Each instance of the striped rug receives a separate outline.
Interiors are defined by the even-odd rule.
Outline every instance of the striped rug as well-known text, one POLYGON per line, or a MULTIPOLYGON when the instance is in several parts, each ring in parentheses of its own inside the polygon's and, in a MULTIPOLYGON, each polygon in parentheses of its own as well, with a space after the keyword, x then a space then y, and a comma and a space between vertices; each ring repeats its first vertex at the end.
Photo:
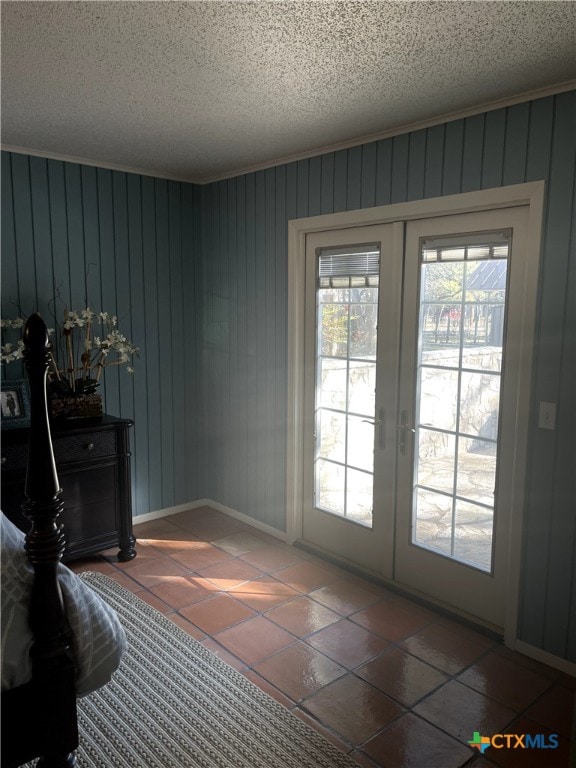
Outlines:
POLYGON ((153 608, 102 574, 84 573, 82 579, 116 610, 128 637, 128 648, 120 668, 109 685, 78 701, 80 744, 78 752, 78 768, 351 768, 357 764, 270 697, 153 608))

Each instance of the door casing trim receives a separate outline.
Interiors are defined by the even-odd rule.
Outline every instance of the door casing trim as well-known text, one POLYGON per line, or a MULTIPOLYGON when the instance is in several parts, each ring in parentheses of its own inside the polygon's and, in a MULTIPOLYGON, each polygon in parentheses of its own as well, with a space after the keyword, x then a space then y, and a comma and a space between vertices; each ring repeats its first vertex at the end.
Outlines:
MULTIPOLYGON (((537 297, 545 192, 545 181, 527 183, 447 196, 291 220, 288 223, 288 263, 287 458, 287 472, 286 499, 288 540, 293 542, 301 538, 303 505, 303 473, 302 450, 304 435, 303 417, 304 407, 304 331, 305 281, 305 247, 306 235, 312 232, 370 225, 524 205, 528 206, 527 258, 531 266, 527 271, 527 293, 537 297)), ((533 344, 525 343, 523 353, 523 369, 530 374, 523 377, 522 390, 519 394, 518 405, 525 413, 524 425, 517 437, 518 452, 516 457, 511 516, 509 571, 506 595, 506 618, 504 630, 504 639, 507 646, 514 648, 518 642, 517 633, 524 498, 525 494, 529 413, 532 391, 533 344)), ((533 338, 536 316, 536 305, 525 320, 526 338, 533 338)))

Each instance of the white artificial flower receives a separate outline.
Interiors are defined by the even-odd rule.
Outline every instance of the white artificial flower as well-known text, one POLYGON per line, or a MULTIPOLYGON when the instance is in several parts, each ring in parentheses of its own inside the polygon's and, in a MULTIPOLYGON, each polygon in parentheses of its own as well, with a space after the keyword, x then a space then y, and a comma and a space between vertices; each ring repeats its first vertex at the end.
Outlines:
POLYGON ((23 340, 18 340, 16 347, 11 343, 7 343, 1 347, 1 360, 6 363, 9 363, 19 359, 23 358, 23 352, 25 347, 23 340))
POLYGON ((12 320, 10 319, 4 319, 0 320, 0 324, 1 328, 10 328, 15 329, 22 328, 25 323, 24 319, 20 318, 16 318, 12 320))

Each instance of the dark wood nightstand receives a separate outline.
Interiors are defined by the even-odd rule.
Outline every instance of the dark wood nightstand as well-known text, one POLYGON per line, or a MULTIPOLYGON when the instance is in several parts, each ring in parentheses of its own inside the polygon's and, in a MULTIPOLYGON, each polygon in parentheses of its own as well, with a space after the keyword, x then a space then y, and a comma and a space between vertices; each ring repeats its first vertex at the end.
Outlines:
MULTIPOLYGON (((119 546, 118 560, 125 561, 132 559, 136 554, 132 523, 129 430, 133 421, 105 415, 99 418, 52 422, 52 438, 56 465, 65 505, 62 517, 67 540, 64 561, 96 553, 115 546, 119 546)), ((28 448, 29 430, 23 429, 2 430, 1 468, 2 482, 1 510, 24 532, 29 528, 29 522, 21 515, 20 506, 24 499, 24 487, 28 448)))

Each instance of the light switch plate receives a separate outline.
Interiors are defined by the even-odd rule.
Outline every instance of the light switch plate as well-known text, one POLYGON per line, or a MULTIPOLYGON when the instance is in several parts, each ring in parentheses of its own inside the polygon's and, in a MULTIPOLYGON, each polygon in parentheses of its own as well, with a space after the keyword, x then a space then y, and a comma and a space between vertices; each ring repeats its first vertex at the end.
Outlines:
POLYGON ((539 419, 538 424, 539 428, 553 430, 555 429, 556 415, 556 404, 542 401, 540 401, 539 412, 539 419))

